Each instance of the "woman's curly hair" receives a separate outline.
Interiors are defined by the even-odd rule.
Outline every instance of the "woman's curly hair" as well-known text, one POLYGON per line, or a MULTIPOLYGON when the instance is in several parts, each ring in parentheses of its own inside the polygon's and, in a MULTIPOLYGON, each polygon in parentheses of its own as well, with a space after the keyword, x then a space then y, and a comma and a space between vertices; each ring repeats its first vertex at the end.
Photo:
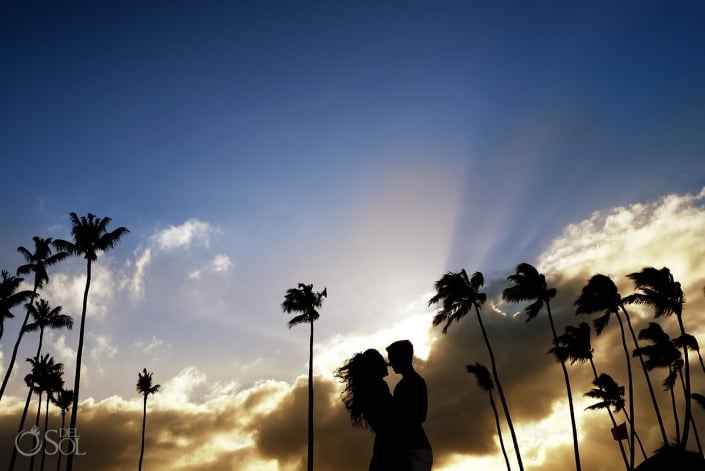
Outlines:
POLYGON ((369 349, 363 353, 357 353, 347 360, 344 365, 336 370, 335 375, 344 386, 341 396, 342 401, 350 414, 353 426, 357 426, 363 428, 367 428, 368 424, 364 412, 365 411, 369 387, 373 378, 371 374, 371 366, 375 356, 380 355, 376 350, 369 349))

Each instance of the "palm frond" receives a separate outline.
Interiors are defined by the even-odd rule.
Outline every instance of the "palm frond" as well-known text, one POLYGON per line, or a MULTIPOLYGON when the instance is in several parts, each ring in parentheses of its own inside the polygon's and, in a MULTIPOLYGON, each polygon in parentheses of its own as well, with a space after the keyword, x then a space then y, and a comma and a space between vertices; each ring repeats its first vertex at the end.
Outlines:
POLYGON ((527 321, 528 322, 533 319, 538 315, 544 304, 543 299, 539 299, 525 308, 525 311, 528 316, 527 321))
POLYGON ((611 313, 607 312, 607 313, 593 320, 593 325, 595 329, 597 335, 600 335, 608 325, 611 317, 611 313))
POLYGON ((481 388, 487 392, 491 391, 494 387, 494 383, 491 375, 488 369, 483 365, 479 363, 475 363, 474 365, 470 364, 465 366, 468 373, 475 375, 478 384, 481 388))

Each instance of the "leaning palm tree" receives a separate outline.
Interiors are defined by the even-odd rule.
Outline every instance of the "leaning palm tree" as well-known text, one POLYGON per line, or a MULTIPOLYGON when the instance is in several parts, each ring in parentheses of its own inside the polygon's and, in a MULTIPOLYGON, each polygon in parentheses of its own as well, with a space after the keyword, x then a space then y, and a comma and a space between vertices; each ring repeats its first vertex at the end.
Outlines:
MULTIPOLYGON (((659 270, 652 267, 645 267, 639 272, 632 273, 627 276, 634 282, 636 289, 641 291, 625 298, 624 303, 643 305, 653 307, 656 318, 675 314, 681 335, 685 337, 686 333, 682 317, 683 307, 685 299, 680 283, 675 281, 669 269, 665 267, 659 270)), ((688 354, 688 348, 684 346, 683 351, 685 386, 685 407, 683 429, 679 445, 684 449, 687 445, 692 415, 691 406, 691 384, 688 354)))
POLYGON ((147 371, 145 367, 142 372, 138 374, 138 380, 136 386, 137 392, 143 395, 143 416, 141 440, 141 448, 138 469, 141 471, 143 459, 145 439, 147 403, 147 399, 149 395, 152 395, 158 392, 160 388, 160 384, 152 385, 152 377, 153 373, 147 371))
POLYGON ((492 376, 496 385, 512 439, 520 471, 524 469, 517 438, 497 369, 494 353, 485 328, 480 311, 480 307, 486 300, 486 294, 479 291, 484 283, 484 278, 481 272, 475 272, 470 278, 462 268, 460 272, 448 272, 435 282, 436 293, 429 301, 427 305, 440 304, 433 321, 433 325, 437 326, 443 323, 443 334, 447 333, 449 326, 474 310, 477 318, 490 359, 492 371, 492 376))
MULTIPOLYGON (((599 377, 593 355, 594 351, 591 344, 591 332, 589 324, 582 322, 577 326, 566 325, 564 334, 559 335, 557 339, 557 344, 548 351, 549 354, 553 354, 556 359, 563 362, 570 361, 571 366, 575 363, 589 363, 596 381, 599 377)), ((633 469, 633 455, 631 461, 627 458, 622 440, 617 440, 621 455, 625 464, 627 470, 633 469)), ((613 427, 617 427, 616 421, 610 408, 606 408, 613 427)), ((630 446, 630 455, 633 447, 630 446)), ((630 445, 634 439, 632 436, 630 445)))
MULTIPOLYGON (((602 315, 594 320, 594 324, 598 337, 604 331, 613 315, 617 320, 620 327, 620 332, 627 370, 629 393, 629 405, 633 428, 634 419, 633 380, 629 348, 627 347, 625 331, 621 313, 624 317, 635 348, 639 348, 640 344, 633 328, 629 314, 624 305, 623 300, 614 282, 607 275, 597 274, 592 277, 582 291, 580 296, 576 302, 576 314, 591 314, 599 311, 602 315)), ((648 371, 643 358, 639 355, 639 359, 662 437, 663 443, 667 443, 668 439, 656 395, 648 371)))
MULTIPOLYGON (((72 241, 56 240, 52 243, 56 249, 77 256, 82 256, 86 261, 86 283, 83 298, 75 371, 74 389, 74 399, 69 427, 74 430, 76 427, 79 398, 81 366, 85 333, 85 323, 89 291, 91 280, 91 273, 92 263, 96 261, 99 253, 114 248, 123 236, 130 231, 124 227, 120 227, 110 232, 107 231, 107 226, 112 220, 108 217, 100 218, 90 213, 86 216, 79 217, 75 212, 70 213, 72 241)), ((71 471, 73 463, 73 452, 67 456, 67 471, 71 471)))
POLYGON ((296 325, 308 323, 310 327, 308 381, 308 448, 307 467, 308 471, 313 471, 313 458, 314 445, 313 422, 313 397, 314 393, 313 384, 313 348, 314 322, 320 317, 317 309, 322 306, 323 298, 328 296, 326 288, 319 292, 314 292, 312 284, 308 284, 299 283, 297 288, 288 289, 285 295, 285 298, 281 305, 282 310, 287 313, 295 312, 300 314, 292 318, 288 323, 288 327, 291 328, 296 325))
MULTIPOLYGON (((613 315, 619 324, 621 341, 627 370, 629 414, 633 417, 630 426, 630 467, 634 468, 635 452, 635 411, 633 378, 630 354, 626 339, 624 324, 620 315, 620 308, 622 309, 630 330, 633 333, 629 317, 623 307, 622 299, 615 284, 608 276, 598 274, 591 277, 588 282, 582 289, 581 294, 575 302, 576 314, 592 314, 598 311, 602 315, 594 320, 594 324, 598 337, 603 332, 613 315)), ((662 433, 662 438, 666 440, 665 430, 652 385, 647 370, 643 368, 660 428, 662 433)))
POLYGON ((31 298, 33 292, 26 290, 18 290, 24 278, 13 276, 6 270, 0 271, 0 340, 4 332, 4 320, 8 318, 13 318, 14 316, 11 311, 15 307, 31 298))
MULTIPOLYGON (((61 413, 61 430, 64 430, 65 426, 65 417, 66 413, 72 405, 74 396, 72 390, 68 390, 61 388, 51 400, 60 409, 61 413)), ((56 470, 60 471, 61 467, 62 453, 58 453, 57 467, 56 470)))
MULTIPOLYGON (((625 409, 624 390, 624 386, 618 385, 610 375, 603 373, 593 380, 593 385, 596 387, 585 393, 585 396, 600 400, 598 402, 586 408, 586 410, 608 409, 612 408, 615 413, 622 411, 632 430, 634 430, 632 420, 625 409)), ((646 460, 646 453, 639 435, 635 433, 635 438, 640 447, 642 455, 646 460)))
POLYGON ((61 314, 62 306, 57 306, 52 308, 46 300, 40 299, 40 300, 28 306, 28 311, 33 318, 33 322, 27 323, 24 328, 25 332, 40 331, 37 353, 37 357, 41 353, 43 342, 43 337, 45 328, 56 329, 66 328, 71 330, 73 326, 73 321, 72 316, 61 314))
MULTIPOLYGON (((524 309, 528 317, 527 322, 535 318, 545 305, 553 337, 553 344, 557 345, 557 334, 550 307, 550 299, 554 298, 557 292, 555 288, 548 288, 545 277, 534 267, 527 263, 522 263, 517 266, 516 273, 506 278, 515 285, 504 290, 502 296, 506 301, 513 302, 534 301, 524 309)), ((568 372, 564 361, 560 361, 567 392, 573 437, 576 471, 581 471, 577 431, 572 394, 568 372)))
MULTIPOLYGON (((49 282, 49 277, 47 271, 47 267, 59 262, 69 255, 64 252, 52 253, 51 246, 52 242, 52 238, 41 238, 36 235, 33 239, 35 247, 34 253, 30 251, 22 245, 17 250, 25 257, 26 264, 20 266, 17 270, 17 275, 26 275, 34 272, 34 280, 32 294, 32 300, 36 296, 38 289, 44 286, 44 284, 49 282)), ((0 399, 2 398, 15 362, 17 357, 18 350, 25 331, 25 327, 29 319, 30 314, 29 305, 13 349, 12 355, 0 389, 0 399)))
POLYGON ((494 384, 490 375, 490 373, 485 366, 479 363, 475 363, 474 365, 466 365, 467 372, 475 375, 479 386, 486 392, 487 392, 493 412, 501 449, 503 454, 508 471, 512 471, 502 435, 500 421, 493 395, 494 384))

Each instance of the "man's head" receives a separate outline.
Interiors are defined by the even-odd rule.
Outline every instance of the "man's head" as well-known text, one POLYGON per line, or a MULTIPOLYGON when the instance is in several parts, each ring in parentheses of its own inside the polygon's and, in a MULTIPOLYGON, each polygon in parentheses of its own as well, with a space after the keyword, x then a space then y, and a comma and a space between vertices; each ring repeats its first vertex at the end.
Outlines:
POLYGON ((402 374, 412 368, 413 352, 413 344, 408 340, 399 340, 389 345, 386 349, 387 350, 389 363, 395 373, 402 374))

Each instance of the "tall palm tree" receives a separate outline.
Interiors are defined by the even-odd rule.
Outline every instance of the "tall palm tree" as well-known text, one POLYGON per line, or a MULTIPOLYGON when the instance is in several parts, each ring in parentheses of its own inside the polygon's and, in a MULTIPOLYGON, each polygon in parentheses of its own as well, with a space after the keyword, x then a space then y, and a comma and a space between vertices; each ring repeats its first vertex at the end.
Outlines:
MULTIPOLYGON (((536 268, 527 263, 522 263, 517 266, 516 273, 506 278, 515 285, 504 289, 502 296, 506 301, 513 302, 534 301, 524 309, 528 317, 527 322, 535 318, 545 305, 553 337, 553 344, 557 346, 557 333, 550 307, 550 300, 556 296, 556 289, 548 287, 544 275, 538 272, 536 268)), ((560 361, 567 392, 573 436, 576 471, 581 471, 577 431, 572 394, 568 372, 564 361, 560 361)))
MULTIPOLYGON (((622 299, 614 282, 608 277, 599 273, 591 277, 588 282, 582 289, 581 294, 575 302, 576 314, 592 314, 599 311, 601 316, 594 320, 597 336, 601 335, 613 315, 619 323, 621 341, 627 370, 629 403, 629 413, 633 419, 630 425, 630 467, 634 468, 635 452, 635 437, 636 431, 634 426, 635 416, 633 377, 630 354, 627 345, 624 324, 620 315, 620 306, 622 306, 622 299)), ((653 389, 648 374, 644 368, 644 373, 651 392, 652 402, 656 411, 657 418, 662 430, 662 435, 665 440, 665 430, 653 389)), ((628 315, 624 313, 628 320, 628 315)))
MULTIPOLYGON (((593 355, 594 351, 591 344, 590 336, 591 332, 589 324, 582 322, 577 326, 566 325, 564 334, 559 335, 557 339, 557 344, 547 352, 553 354, 558 361, 566 361, 570 360, 571 365, 577 362, 582 363, 588 362, 590 364, 595 380, 599 378, 593 355)), ((620 451, 627 470, 633 469, 633 458, 631 461, 627 458, 622 441, 617 440, 620 451)), ((610 408, 605 408, 614 427, 618 427, 616 421, 610 408)))
POLYGON ((45 328, 56 329, 66 328, 72 330, 73 322, 72 316, 61 314, 62 306, 57 306, 52 308, 46 300, 40 299, 40 300, 28 305, 28 311, 33 318, 33 322, 25 324, 24 331, 29 332, 39 330, 39 339, 37 353, 37 357, 41 353, 43 342, 43 337, 45 328))
MULTIPOLYGON (((617 384, 610 375, 603 373, 593 380, 593 385, 597 387, 584 394, 588 397, 599 399, 599 402, 587 407, 586 410, 595 410, 604 408, 609 410, 610 407, 616 412, 622 411, 632 430, 634 430, 632 420, 625 409, 624 391, 624 387, 617 384)), ((638 434, 635 433, 635 438, 640 447, 642 455, 646 460, 646 453, 638 434)))
MULTIPOLYGON (((675 314, 682 337, 686 335, 682 315, 685 298, 679 282, 675 281, 669 269, 665 267, 659 270, 652 267, 645 267, 639 272, 632 273, 627 276, 634 282, 635 288, 640 291, 624 298, 624 303, 643 305, 653 308, 656 318, 675 314)), ((683 351, 685 383, 685 407, 683 429, 680 445, 684 449, 687 445, 692 415, 691 402, 691 384, 688 354, 688 348, 684 346, 683 351)))
POLYGON ((485 366, 479 363, 466 365, 467 372, 475 375, 479 387, 489 394, 488 395, 493 412, 501 449, 503 454, 508 471, 512 471, 502 435, 500 421, 493 395, 494 384, 490 375, 490 373, 485 366))
POLYGON ((141 440, 141 448, 138 469, 141 471, 142 467, 145 439, 147 403, 147 399, 149 395, 152 395, 158 392, 160 388, 160 384, 152 385, 152 377, 153 373, 147 371, 145 367, 142 372, 138 374, 138 378, 136 386, 137 392, 143 395, 143 416, 141 440))
MULTIPOLYGON (((614 282, 607 275, 597 274, 590 278, 587 284, 583 289, 580 296, 576 302, 576 314, 592 314, 598 312, 603 314, 594 320, 594 325, 598 337, 604 331, 613 315, 617 320, 620 327, 620 332, 627 370, 628 377, 629 399, 630 414, 632 419, 632 429, 635 429, 634 422, 633 378, 631 365, 630 352, 627 345, 624 325, 620 312, 624 317, 635 348, 639 348, 640 345, 632 325, 629 314, 624 305, 623 300, 614 282)), ((639 359, 662 437, 663 443, 667 443, 668 439, 660 410, 651 380, 643 358, 639 355, 639 359)))
POLYGON ((494 353, 485 328, 480 311, 480 307, 486 300, 486 294, 478 291, 484 284, 484 278, 481 272, 475 272, 470 278, 463 268, 460 272, 448 272, 435 282, 436 293, 429 301, 427 305, 440 304, 433 321, 433 325, 437 326, 443 323, 443 333, 445 334, 453 321, 458 321, 474 309, 490 359, 493 380, 497 387, 502 406, 509 428, 518 462, 520 471, 524 469, 517 438, 497 369, 494 353))
POLYGON ((0 272, 0 340, 4 333, 4 320, 8 318, 14 318, 14 314, 10 311, 18 305, 23 303, 32 297, 32 291, 24 290, 18 291, 23 278, 13 276, 5 269, 0 272))
MULTIPOLYGON (((17 268, 17 275, 27 275, 34 272, 34 280, 32 294, 32 300, 36 296, 38 289, 44 286, 44 284, 49 282, 49 277, 47 271, 47 267, 55 264, 67 257, 68 253, 62 252, 52 253, 51 246, 52 242, 52 238, 42 238, 35 236, 33 238, 35 249, 33 253, 23 246, 18 247, 18 252, 22 253, 26 263, 17 268)), ((2 398, 15 362, 20 344, 30 315, 29 306, 28 306, 24 319, 14 346, 11 358, 0 389, 0 399, 2 398)))
POLYGON ((282 310, 286 313, 301 313, 288 321, 288 327, 291 328, 296 325, 308 323, 310 326, 308 384, 308 452, 307 467, 308 471, 313 471, 314 434, 313 433, 313 399, 314 395, 313 382, 313 351, 314 323, 320 316, 317 309, 322 306, 323 298, 328 296, 326 288, 319 292, 314 292, 312 284, 308 284, 299 283, 297 288, 292 288, 287 290, 284 300, 281 305, 282 310))
MULTIPOLYGON (((61 415, 61 430, 63 431, 65 428, 65 417, 66 413, 72 405, 74 396, 72 390, 68 390, 61 388, 51 400, 60 409, 61 415)), ((59 471, 61 470, 62 453, 58 453, 57 466, 56 470, 59 471)))
MULTIPOLYGON (((120 227, 108 233, 107 227, 112 220, 108 217, 100 218, 90 213, 86 216, 79 217, 75 212, 70 213, 71 231, 74 241, 56 240, 52 243, 56 249, 75 256, 82 256, 86 261, 86 283, 84 291, 75 370, 74 390, 74 398, 69 428, 76 429, 78 403, 79 399, 81 366, 85 333, 85 323, 89 291, 91 280, 91 273, 92 263, 96 261, 99 253, 114 248, 123 236, 129 232, 127 228, 120 227)), ((72 471, 73 459, 73 452, 67 456, 67 471, 72 471)))

